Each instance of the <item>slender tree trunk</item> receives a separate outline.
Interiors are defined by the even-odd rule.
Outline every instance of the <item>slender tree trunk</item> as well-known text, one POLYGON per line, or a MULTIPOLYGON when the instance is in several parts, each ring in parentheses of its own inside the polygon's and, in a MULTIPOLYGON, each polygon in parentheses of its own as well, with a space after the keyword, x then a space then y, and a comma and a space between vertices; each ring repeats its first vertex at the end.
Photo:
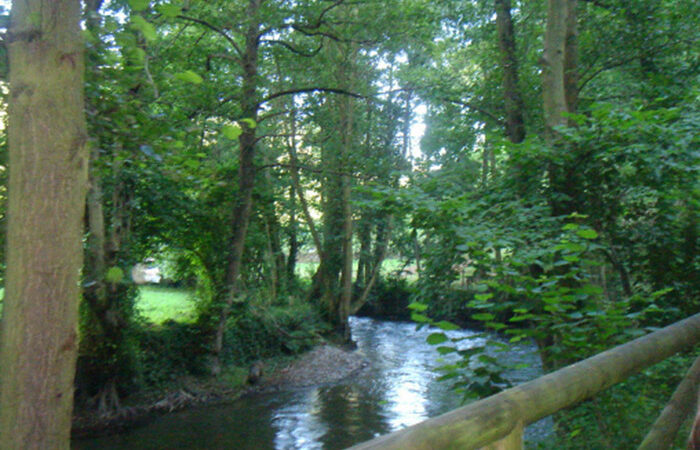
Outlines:
POLYGON ((511 16, 511 0, 495 0, 496 16, 503 74, 503 82, 506 118, 506 135, 512 143, 521 143, 525 137, 525 124, 523 114, 525 108, 519 85, 518 65, 514 29, 511 16))
POLYGON ((360 245, 358 265, 356 279, 356 287, 365 287, 369 279, 369 275, 371 271, 370 267, 371 251, 371 225, 372 217, 370 212, 368 210, 359 221, 357 234, 360 245))
MULTIPOLYGON (((252 194, 255 183, 256 169, 254 163, 255 145, 257 140, 255 127, 244 124, 242 133, 239 138, 239 198, 231 224, 232 237, 230 242, 225 283, 227 292, 220 307, 219 318, 214 338, 213 353, 214 358, 212 370, 214 374, 220 373, 220 357, 223 346, 223 339, 227 322, 231 307, 238 292, 238 285, 242 262, 242 258, 253 204, 252 194)), ((242 61, 244 73, 242 87, 242 117, 257 121, 259 107, 257 91, 257 83, 259 40, 259 30, 260 26, 258 15, 262 0, 248 0, 247 15, 251 20, 246 32, 246 43, 242 61)))
POLYGON ((295 202, 296 190, 293 184, 289 189, 289 198, 290 206, 289 211, 288 244, 289 249, 288 252, 286 266, 286 271, 287 283, 291 286, 295 279, 296 264, 299 251, 298 233, 298 222, 296 212, 296 204, 295 202))
POLYGON ((350 341, 350 330, 348 322, 350 306, 353 293, 353 226, 351 200, 352 181, 348 172, 350 168, 349 160, 353 145, 354 128, 353 119, 353 102, 350 97, 343 96, 341 100, 341 122, 343 133, 342 145, 343 157, 342 163, 344 172, 341 178, 343 226, 343 241, 342 245, 343 259, 341 282, 342 287, 338 320, 341 327, 341 333, 345 341, 350 341))
MULTIPOLYGON (((130 217, 127 211, 128 200, 128 192, 123 182, 118 181, 113 189, 111 201, 112 210, 109 215, 105 214, 103 203, 102 181, 97 170, 93 167, 89 176, 90 184, 87 200, 87 230, 88 236, 85 257, 83 300, 87 303, 89 312, 88 319, 93 326, 86 327, 86 332, 82 337, 80 348, 79 371, 97 387, 97 392, 81 392, 84 394, 97 395, 98 413, 108 415, 119 409, 120 405, 117 386, 132 379, 134 368, 126 346, 125 333, 128 328, 133 311, 127 309, 131 303, 126 301, 131 294, 128 285, 120 282, 110 282, 104 278, 109 267, 118 267, 123 256, 122 246, 128 245, 131 232, 130 217)), ((115 156, 112 167, 116 179, 120 178, 121 167, 115 156)), ((93 161, 97 160, 97 152, 93 150, 93 161)))
POLYGON ((377 232, 377 237, 374 254, 374 263, 370 271, 368 280, 365 285, 362 294, 350 305, 350 314, 355 314, 367 302, 370 293, 380 274, 382 264, 386 256, 387 250, 392 228, 393 217, 389 216, 386 220, 386 223, 381 232, 377 232))
POLYGON ((6 39, 10 61, 9 132, 9 181, 7 266, 3 317, 0 329, 0 445, 3 449, 68 449, 73 399, 73 383, 78 346, 79 273, 83 263, 82 236, 87 178, 88 159, 83 87, 84 53, 80 30, 80 2, 72 0, 18 0, 13 2, 10 27, 6 39))
POLYGON ((421 262, 421 257, 422 259, 420 245, 416 228, 415 227, 412 231, 413 250, 414 254, 414 258, 416 262, 416 274, 418 277, 422 273, 421 262))
MULTIPOLYGON (((578 29, 577 18, 578 0, 568 0, 566 23, 564 70, 564 87, 567 111, 574 114, 577 111, 578 99, 578 29)), ((568 125, 572 126, 575 124, 568 119, 568 125)))
MULTIPOLYGON (((343 255, 343 262, 341 280, 342 290, 339 308, 338 309, 340 329, 342 337, 346 341, 350 340, 350 330, 348 321, 353 292, 353 278, 352 274, 353 266, 353 227, 351 201, 351 182, 349 174, 344 174, 343 179, 342 193, 343 201, 343 243, 342 247, 343 255)), ((348 130, 350 134, 353 130, 348 130)), ((350 123, 349 127, 353 126, 350 123)))
POLYGON ((411 143, 410 134, 412 115, 411 103, 412 97, 412 91, 407 91, 405 97, 405 101, 403 113, 402 148, 402 160, 406 160, 409 156, 411 143))
POLYGON ((295 115, 292 113, 290 118, 291 122, 291 136, 288 147, 291 168, 290 173, 294 190, 298 197, 302 210, 303 215, 312 236, 315 249, 319 258, 322 259, 322 248, 321 238, 313 219, 299 178, 298 163, 298 159, 296 149, 297 145, 296 140, 296 124, 295 115))

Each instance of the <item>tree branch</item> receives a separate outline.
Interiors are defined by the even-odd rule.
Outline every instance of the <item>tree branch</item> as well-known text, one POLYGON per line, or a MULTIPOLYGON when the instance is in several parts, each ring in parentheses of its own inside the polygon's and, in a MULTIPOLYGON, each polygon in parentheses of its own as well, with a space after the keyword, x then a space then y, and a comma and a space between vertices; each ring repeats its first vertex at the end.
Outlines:
POLYGON ((302 88, 286 90, 271 94, 262 100, 260 104, 266 103, 276 98, 288 95, 292 95, 302 93, 323 92, 349 96, 351 97, 363 99, 368 98, 367 96, 342 89, 338 88, 314 87, 309 87, 305 88, 302 88))
POLYGON ((259 42, 264 43, 268 43, 273 44, 280 45, 286 48, 290 51, 294 53, 303 57, 312 57, 318 54, 323 47, 323 43, 320 44, 319 47, 314 50, 310 53, 306 53, 294 47, 287 42, 280 40, 268 39, 264 39, 259 42))
POLYGON ((347 176, 355 179, 367 181, 376 178, 375 176, 357 174, 343 171, 331 171, 297 164, 271 163, 268 164, 257 166, 256 170, 259 170, 276 167, 294 170, 301 169, 308 172, 324 175, 343 176, 347 176))
POLYGON ((437 98, 443 101, 457 105, 462 106, 475 111, 489 118, 497 124, 501 126, 505 123, 493 113, 477 105, 471 104, 473 103, 442 97, 437 98))
POLYGON ((227 40, 231 45, 237 53, 239 58, 243 57, 242 56, 242 52, 239 47, 236 43, 234 39, 230 36, 223 30, 206 21, 196 18, 188 16, 182 15, 178 15, 177 18, 190 21, 204 26, 214 31, 219 34, 227 40))

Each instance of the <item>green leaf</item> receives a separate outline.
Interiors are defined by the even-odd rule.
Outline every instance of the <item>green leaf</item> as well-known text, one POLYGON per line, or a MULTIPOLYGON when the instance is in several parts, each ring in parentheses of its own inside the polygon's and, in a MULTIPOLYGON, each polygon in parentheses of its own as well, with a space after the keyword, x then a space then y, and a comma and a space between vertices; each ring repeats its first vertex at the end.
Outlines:
POLYGON ((483 301, 485 301, 493 297, 493 293, 488 293, 484 294, 477 294, 474 296, 476 300, 483 301))
POLYGON ((254 119, 249 118, 245 118, 238 121, 245 123, 248 127, 252 129, 256 128, 257 124, 254 119))
POLYGON ((428 309, 428 305, 421 303, 417 302, 413 302, 407 306, 407 308, 413 310, 413 311, 422 312, 428 309))
POLYGON ((122 281, 124 277, 124 273, 122 269, 118 267, 114 266, 108 269, 105 275, 105 280, 109 283, 114 284, 118 283, 122 281))
POLYGON ((178 16, 182 11, 182 7, 171 4, 162 4, 157 6, 156 5, 156 10, 160 13, 165 17, 170 18, 174 18, 178 16))
POLYGON ((576 231, 576 234, 582 238, 587 239, 595 239, 598 237, 598 233, 595 230, 591 229, 584 229, 576 231))
POLYGON ((231 140, 236 140, 241 135, 243 131, 241 127, 237 124, 225 124, 222 128, 222 132, 225 137, 231 140))
POLYGON ((563 249, 567 250, 571 252, 581 252, 585 251, 585 247, 582 245, 577 243, 569 242, 565 242, 561 244, 556 246, 555 245, 555 249, 563 249))
POLYGON ((525 314, 521 315, 518 315, 514 316, 509 319, 510 322, 518 322, 530 319, 535 317, 535 315, 531 314, 525 314))
POLYGON ((448 339, 447 336, 443 333, 432 333, 426 338, 426 342, 431 345, 437 345, 445 342, 449 340, 448 339))
POLYGON ((157 33, 155 27, 141 16, 136 15, 131 17, 131 26, 142 33, 144 37, 147 41, 154 41, 157 37, 157 33))
POLYGON ((489 313, 478 313, 480 314, 475 314, 471 316, 473 320, 484 321, 492 321, 495 317, 493 314, 489 313))
POLYGON ((457 350, 455 347, 441 346, 436 349, 440 355, 444 355, 456 352, 457 350))
POLYGON ((203 82, 203 78, 196 73, 190 70, 186 70, 186 71, 174 74, 174 78, 179 80, 195 84, 199 84, 203 82))
POLYGON ((139 70, 142 68, 145 62, 146 58, 146 54, 145 50, 140 47, 134 47, 129 53, 129 55, 132 59, 135 64, 139 66, 139 70))
POLYGON ((460 329, 460 327, 453 323, 446 321, 441 321, 434 324, 437 327, 445 331, 452 331, 460 329))
POLYGON ((137 11, 141 11, 145 10, 149 7, 150 3, 150 0, 128 0, 129 5, 133 10, 137 11))
POLYGON ((411 319, 416 322, 422 323, 426 323, 430 322, 430 319, 426 316, 414 312, 414 313, 411 314, 411 319))
POLYGON ((194 159, 188 159, 183 162, 183 165, 191 169, 195 170, 199 168, 200 166, 200 162, 194 159))

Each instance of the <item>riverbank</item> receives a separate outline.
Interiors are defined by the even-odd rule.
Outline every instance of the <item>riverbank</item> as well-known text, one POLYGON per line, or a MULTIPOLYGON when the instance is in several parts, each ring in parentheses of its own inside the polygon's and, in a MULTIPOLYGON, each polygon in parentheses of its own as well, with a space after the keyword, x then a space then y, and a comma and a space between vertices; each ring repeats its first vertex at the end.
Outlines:
POLYGON ((157 416, 195 406, 221 404, 234 401, 243 396, 254 395, 258 393, 291 390, 316 385, 333 383, 356 374, 369 364, 359 352, 335 346, 328 343, 322 343, 310 350, 295 357, 278 358, 262 361, 262 377, 253 385, 245 382, 245 375, 241 376, 241 368, 228 368, 218 377, 205 376, 201 377, 187 376, 178 378, 163 389, 146 391, 136 394, 128 400, 116 411, 101 415, 90 409, 76 410, 73 421, 72 438, 81 438, 118 433, 128 429, 146 424, 157 416))

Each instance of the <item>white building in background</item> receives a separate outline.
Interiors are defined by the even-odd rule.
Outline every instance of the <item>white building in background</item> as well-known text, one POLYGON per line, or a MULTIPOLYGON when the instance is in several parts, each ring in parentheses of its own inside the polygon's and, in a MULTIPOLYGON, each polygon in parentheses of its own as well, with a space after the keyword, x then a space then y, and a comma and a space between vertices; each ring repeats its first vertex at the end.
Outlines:
POLYGON ((131 271, 131 275, 132 279, 135 284, 140 285, 150 283, 159 283, 162 278, 161 272, 159 267, 152 267, 147 265, 143 263, 139 263, 134 265, 131 271))

